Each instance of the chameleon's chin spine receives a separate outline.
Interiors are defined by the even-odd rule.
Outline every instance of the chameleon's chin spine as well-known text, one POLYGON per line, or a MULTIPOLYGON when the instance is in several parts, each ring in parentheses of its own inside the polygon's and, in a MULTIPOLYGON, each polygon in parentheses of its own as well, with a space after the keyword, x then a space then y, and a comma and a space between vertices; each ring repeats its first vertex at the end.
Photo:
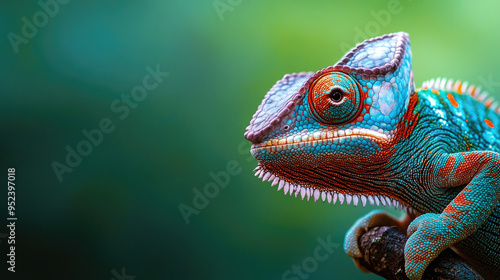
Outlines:
POLYGON ((367 204, 379 206, 380 205, 390 208, 392 206, 397 210, 404 211, 413 214, 418 213, 413 209, 404 205, 397 200, 386 196, 380 195, 347 194, 329 190, 331 191, 325 190, 322 191, 318 189, 297 184, 293 184, 263 169, 262 166, 259 166, 254 169, 256 175, 264 181, 270 181, 272 186, 278 185, 277 191, 284 190, 285 195, 290 194, 290 197, 294 192, 296 198, 300 193, 302 200, 307 197, 308 202, 312 196, 315 202, 321 199, 324 202, 335 204, 338 200, 341 205, 345 202, 348 205, 352 204, 357 207, 360 203, 364 208, 367 204))

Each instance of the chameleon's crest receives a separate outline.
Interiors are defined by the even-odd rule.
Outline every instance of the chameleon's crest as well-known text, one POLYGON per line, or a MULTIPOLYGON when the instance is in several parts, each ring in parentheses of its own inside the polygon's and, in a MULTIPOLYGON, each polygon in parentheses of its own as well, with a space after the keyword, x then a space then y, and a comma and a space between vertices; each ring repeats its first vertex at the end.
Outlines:
POLYGON ((346 72, 350 72, 354 71, 359 74, 378 75, 385 75, 389 72, 393 72, 400 66, 403 61, 406 50, 409 45, 409 37, 407 33, 401 32, 385 35, 367 40, 359 44, 342 58, 334 67, 344 70, 346 72))

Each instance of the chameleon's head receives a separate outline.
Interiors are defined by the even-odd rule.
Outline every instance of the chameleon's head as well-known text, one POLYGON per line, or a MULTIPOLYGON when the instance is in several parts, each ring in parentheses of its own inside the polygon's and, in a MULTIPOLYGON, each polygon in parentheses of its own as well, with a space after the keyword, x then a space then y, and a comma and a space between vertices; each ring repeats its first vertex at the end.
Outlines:
POLYGON ((258 173, 281 187, 305 194, 318 196, 323 190, 327 195, 335 192, 351 194, 367 193, 369 172, 380 169, 391 146, 395 135, 408 106, 410 94, 415 92, 411 67, 411 54, 408 34, 401 32, 386 35, 365 41, 354 48, 336 64, 315 73, 311 72, 286 75, 270 90, 259 107, 246 131, 245 136, 252 144, 251 154, 259 161, 258 173))

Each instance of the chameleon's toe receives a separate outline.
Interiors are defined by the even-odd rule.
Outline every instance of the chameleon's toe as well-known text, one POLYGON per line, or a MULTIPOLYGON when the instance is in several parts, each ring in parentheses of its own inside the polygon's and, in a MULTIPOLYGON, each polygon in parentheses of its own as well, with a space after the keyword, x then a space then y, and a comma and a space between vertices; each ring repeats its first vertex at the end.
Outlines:
POLYGON ((401 227, 401 222, 394 217, 381 210, 374 210, 369 213, 356 221, 354 225, 350 228, 346 235, 344 243, 344 249, 347 254, 353 259, 356 265, 361 271, 366 272, 371 272, 362 265, 360 261, 363 257, 363 255, 359 248, 358 239, 365 233, 372 228, 378 226, 396 226, 401 227))
MULTIPOLYGON (((348 256, 352 257, 355 264, 361 271, 366 273, 371 272, 367 268, 362 265, 360 260, 364 257, 359 248, 358 241, 361 236, 370 229, 363 225, 367 222, 362 218, 355 223, 349 230, 346 234, 344 245, 344 249, 348 256)), ((365 216, 364 218, 369 218, 365 216)))
POLYGON ((450 246, 453 242, 450 236, 448 228, 442 220, 439 214, 430 213, 417 217, 408 228, 407 233, 410 236, 405 246, 405 268, 408 278, 412 280, 417 280, 421 279, 427 267, 441 252, 450 246))
POLYGON ((347 255, 351 257, 352 258, 362 258, 363 256, 360 250, 358 245, 358 241, 359 237, 363 235, 367 230, 365 227, 361 227, 354 225, 354 226, 350 228, 346 235, 344 243, 344 249, 347 255))
POLYGON ((349 230, 346 234, 344 244, 344 249, 348 256, 355 258, 362 258, 363 256, 359 248, 358 243, 359 238, 371 228, 380 225, 380 220, 385 220, 388 215, 384 212, 380 210, 374 210, 357 220, 353 226, 349 230))

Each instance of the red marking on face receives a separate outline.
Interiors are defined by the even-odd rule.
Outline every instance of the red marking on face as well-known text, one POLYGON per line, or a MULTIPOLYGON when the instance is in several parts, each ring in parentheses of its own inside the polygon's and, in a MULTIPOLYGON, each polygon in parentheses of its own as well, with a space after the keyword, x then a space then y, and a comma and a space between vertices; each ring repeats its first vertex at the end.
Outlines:
POLYGON ((429 136, 427 136, 423 139, 426 140, 427 140, 431 137, 429 136))
POLYGON ((405 114, 402 119, 398 122, 397 127, 397 133, 398 131, 397 139, 407 139, 411 134, 412 136, 413 129, 415 128, 418 118, 418 114, 414 114, 414 109, 418 102, 418 96, 413 94, 410 98, 407 110, 405 114))
POLYGON ((450 93, 448 93, 447 96, 451 104, 456 108, 458 108, 459 105, 452 94, 450 93))
MULTIPOLYGON (((380 166, 386 165, 389 158, 386 151, 367 157, 357 157, 347 153, 335 153, 319 155, 302 154, 292 157, 280 157, 267 162, 260 162, 265 170, 293 184, 300 185, 307 187, 312 187, 321 191, 334 191, 352 194, 378 194, 390 197, 402 201, 401 197, 395 195, 391 192, 392 188, 381 188, 376 179, 379 175, 374 176, 370 179, 370 174, 380 174, 380 166), (359 164, 362 159, 373 164, 372 166, 363 166, 359 164), (367 184, 367 181, 372 181, 374 184, 367 184), (363 180, 358 179, 363 175, 363 180), (357 173, 360 176, 352 176, 357 173), (300 170, 296 167, 300 165, 300 170), (352 157, 347 158, 348 154, 352 157), (349 170, 345 173, 343 170, 349 170)), ((383 147, 385 151, 389 150, 389 147, 383 147)), ((389 177, 387 172, 386 174, 381 176, 389 177)))
POLYGON ((467 122, 468 122, 468 119, 464 120, 467 122))
POLYGON ((491 128, 495 128, 495 127, 492 121, 488 120, 489 119, 484 119, 484 121, 488 127, 489 126, 491 128))

